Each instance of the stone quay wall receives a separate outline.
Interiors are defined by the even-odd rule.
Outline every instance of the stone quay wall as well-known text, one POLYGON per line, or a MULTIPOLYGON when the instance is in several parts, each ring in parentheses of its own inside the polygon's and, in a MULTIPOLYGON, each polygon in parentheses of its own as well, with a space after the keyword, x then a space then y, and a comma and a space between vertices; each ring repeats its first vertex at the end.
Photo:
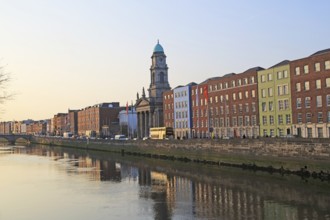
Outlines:
POLYGON ((271 138, 249 139, 231 139, 227 140, 215 139, 199 139, 177 140, 129 140, 125 141, 109 140, 83 140, 43 137, 33 137, 31 143, 45 144, 52 146, 60 146, 91 150, 96 150, 114 152, 154 157, 159 158, 167 158, 203 161, 203 160, 219 162, 226 162, 239 164, 244 163, 258 163, 264 166, 269 165, 276 167, 282 167, 298 168, 308 165, 315 166, 314 170, 324 168, 330 167, 330 139, 313 139, 291 138, 271 138))

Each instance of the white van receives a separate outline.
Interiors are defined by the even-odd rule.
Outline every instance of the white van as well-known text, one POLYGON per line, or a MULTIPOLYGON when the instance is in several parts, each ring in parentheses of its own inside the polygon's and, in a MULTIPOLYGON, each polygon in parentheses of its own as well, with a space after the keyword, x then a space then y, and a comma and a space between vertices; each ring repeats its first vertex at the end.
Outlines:
POLYGON ((113 139, 118 140, 128 140, 128 137, 127 139, 125 135, 115 135, 115 138, 113 139))

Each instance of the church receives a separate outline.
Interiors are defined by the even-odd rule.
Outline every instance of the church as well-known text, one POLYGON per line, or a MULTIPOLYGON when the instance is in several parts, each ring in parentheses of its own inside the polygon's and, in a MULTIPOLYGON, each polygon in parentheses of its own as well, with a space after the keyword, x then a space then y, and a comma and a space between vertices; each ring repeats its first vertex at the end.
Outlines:
POLYGON ((171 89, 168 80, 168 67, 166 61, 166 56, 163 47, 158 42, 154 48, 152 56, 151 55, 152 63, 150 69, 150 85, 148 91, 148 97, 146 97, 145 90, 143 87, 141 98, 138 93, 137 98, 135 106, 137 114, 138 124, 137 134, 138 138, 149 137, 149 132, 150 128, 155 127, 164 127, 163 116, 163 92, 171 89))

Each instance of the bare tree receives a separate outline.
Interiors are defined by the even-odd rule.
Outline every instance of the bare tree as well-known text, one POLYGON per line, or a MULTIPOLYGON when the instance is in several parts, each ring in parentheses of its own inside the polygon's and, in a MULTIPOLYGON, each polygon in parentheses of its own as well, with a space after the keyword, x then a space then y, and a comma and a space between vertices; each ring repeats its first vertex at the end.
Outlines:
POLYGON ((5 71, 5 67, 4 66, 0 66, 0 104, 3 104, 4 102, 13 98, 13 94, 7 92, 9 81, 10 83, 11 78, 9 73, 5 71))

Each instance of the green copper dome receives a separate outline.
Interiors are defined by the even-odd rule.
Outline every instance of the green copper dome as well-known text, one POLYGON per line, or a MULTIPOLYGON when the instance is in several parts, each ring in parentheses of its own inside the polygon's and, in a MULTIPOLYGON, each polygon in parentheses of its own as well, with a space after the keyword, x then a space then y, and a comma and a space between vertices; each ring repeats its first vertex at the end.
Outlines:
POLYGON ((155 53, 156 52, 160 52, 164 53, 164 51, 163 47, 159 44, 159 39, 155 47, 154 48, 153 52, 155 53))

